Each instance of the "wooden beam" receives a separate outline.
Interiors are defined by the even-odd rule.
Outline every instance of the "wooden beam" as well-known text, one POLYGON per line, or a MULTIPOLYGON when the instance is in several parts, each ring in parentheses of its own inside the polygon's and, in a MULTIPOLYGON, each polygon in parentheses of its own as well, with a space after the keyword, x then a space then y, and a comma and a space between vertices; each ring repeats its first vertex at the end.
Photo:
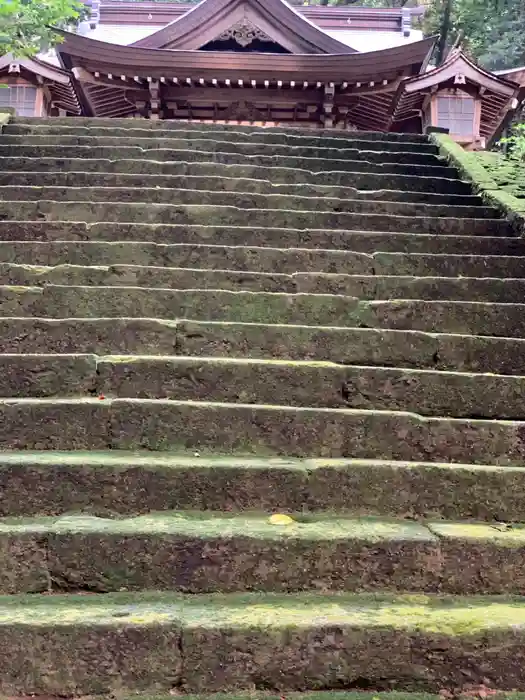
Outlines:
MULTIPOLYGON (((293 90, 286 88, 281 89, 271 88, 244 88, 242 94, 242 98, 252 102, 261 102, 266 104, 268 101, 291 102, 312 102, 319 103, 319 94, 315 89, 309 90, 293 90)), ((222 101, 229 102, 233 99, 239 99, 240 91, 226 88, 216 87, 209 87, 194 89, 186 86, 176 87, 172 85, 166 85, 165 92, 167 99, 178 100, 182 99, 203 101, 207 100, 211 103, 215 101, 222 101)))

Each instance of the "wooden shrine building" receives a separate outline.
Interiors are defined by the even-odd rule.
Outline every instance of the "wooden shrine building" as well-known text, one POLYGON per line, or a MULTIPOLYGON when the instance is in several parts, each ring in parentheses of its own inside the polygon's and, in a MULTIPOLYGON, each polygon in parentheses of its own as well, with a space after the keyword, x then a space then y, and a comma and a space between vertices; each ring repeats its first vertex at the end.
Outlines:
MULTIPOLYGON (((436 38, 419 39, 368 51, 358 50, 351 45, 351 32, 337 30, 342 8, 297 8, 282 0, 203 0, 200 4, 177 10, 172 20, 130 43, 112 43, 81 34, 63 33, 65 39, 57 48, 57 65, 47 64, 43 58, 17 61, 6 56, 0 64, 0 80, 6 80, 11 86, 34 87, 34 113, 158 119, 172 119, 337 129, 420 132, 428 126, 445 126, 458 140, 473 146, 482 146, 493 137, 525 97, 524 88, 510 76, 492 74, 475 65, 458 50, 452 51, 442 65, 434 69, 429 64, 436 38)), ((350 24, 362 16, 361 26, 399 21, 400 32, 407 33, 407 16, 405 10, 378 12, 351 7, 350 24)), ((129 13, 113 9, 113 21, 129 22, 129 13)), ((104 3, 95 10, 104 17, 104 3)), ((142 2, 126 3, 139 9, 142 2)), ((26 99, 23 114, 29 112, 26 99)))

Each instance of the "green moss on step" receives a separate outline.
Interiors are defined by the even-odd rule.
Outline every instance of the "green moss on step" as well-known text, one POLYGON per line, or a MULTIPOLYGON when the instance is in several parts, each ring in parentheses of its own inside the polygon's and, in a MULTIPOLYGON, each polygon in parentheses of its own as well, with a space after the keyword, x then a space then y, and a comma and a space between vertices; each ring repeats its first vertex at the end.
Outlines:
POLYGON ((388 519, 339 517, 334 515, 293 514, 294 524, 279 526, 271 524, 267 515, 253 513, 235 514, 184 511, 180 512, 155 513, 129 518, 106 519, 82 514, 61 516, 57 518, 5 518, 0 520, 0 534, 32 533, 36 532, 52 534, 78 533, 107 535, 148 536, 177 535, 183 537, 208 539, 217 538, 256 538, 262 540, 299 539, 312 542, 318 541, 359 540, 367 542, 418 541, 436 541, 435 537, 423 526, 414 522, 388 519))
POLYGON ((37 626, 42 625, 108 624, 120 626, 131 623, 137 626, 178 622, 186 629, 223 627, 247 629, 252 628, 259 629, 330 625, 417 631, 452 636, 474 635, 489 630, 513 630, 525 624, 525 599, 517 597, 488 596, 446 597, 419 595, 349 594, 303 594, 283 595, 275 594, 183 595, 146 592, 134 594, 123 593, 86 596, 72 594, 57 596, 0 596, 0 625, 12 624, 37 626))

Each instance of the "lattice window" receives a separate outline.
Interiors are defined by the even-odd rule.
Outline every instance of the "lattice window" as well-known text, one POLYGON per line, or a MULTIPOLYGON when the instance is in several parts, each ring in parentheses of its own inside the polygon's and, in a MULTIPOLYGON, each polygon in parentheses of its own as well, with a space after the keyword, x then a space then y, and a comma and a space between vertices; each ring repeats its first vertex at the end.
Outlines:
POLYGON ((0 88, 0 107, 10 107, 15 109, 18 116, 35 116, 35 110, 37 91, 36 87, 16 85, 5 88, 0 88))
POLYGON ((437 100, 437 126, 448 128, 451 134, 458 136, 471 136, 474 132, 475 104, 475 99, 469 95, 460 93, 453 95, 438 95, 437 100))

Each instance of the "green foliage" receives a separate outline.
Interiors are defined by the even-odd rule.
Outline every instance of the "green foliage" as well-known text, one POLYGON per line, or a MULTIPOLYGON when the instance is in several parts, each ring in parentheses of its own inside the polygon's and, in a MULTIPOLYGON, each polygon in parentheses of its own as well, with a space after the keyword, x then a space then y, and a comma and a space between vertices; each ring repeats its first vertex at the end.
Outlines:
POLYGON ((443 33, 449 46, 460 33, 464 36, 464 44, 475 60, 491 70, 515 67, 525 64, 525 2, 521 0, 432 0, 425 21, 426 34, 443 33), (450 8, 450 18, 446 18, 447 8, 450 8))
POLYGON ((11 53, 17 56, 29 56, 47 48, 61 40, 58 36, 51 27, 72 28, 88 12, 87 8, 77 0, 0 0, 0 55, 11 53))
POLYGON ((514 125, 510 136, 501 139, 499 143, 506 147, 507 151, 507 156, 515 160, 525 161, 525 123, 514 125))

